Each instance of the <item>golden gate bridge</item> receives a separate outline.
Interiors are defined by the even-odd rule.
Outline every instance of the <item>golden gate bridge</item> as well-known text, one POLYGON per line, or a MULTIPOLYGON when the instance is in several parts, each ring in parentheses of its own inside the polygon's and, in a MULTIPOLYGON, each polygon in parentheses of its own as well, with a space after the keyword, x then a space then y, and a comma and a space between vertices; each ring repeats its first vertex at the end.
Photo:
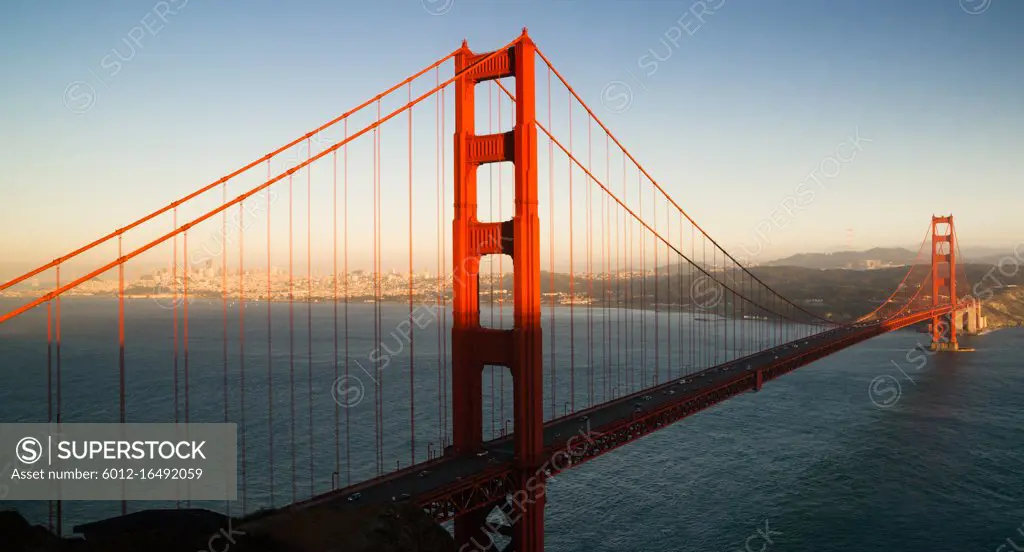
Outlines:
MULTIPOLYGON (((243 515, 265 508, 342 510, 401 499, 417 503, 438 522, 452 521, 459 550, 493 550, 504 537, 507 550, 542 551, 547 479, 810 363, 885 332, 928 322, 934 350, 958 350, 957 332, 980 317, 977 302, 958 296, 958 246, 952 216, 933 216, 917 257, 891 296, 862 318, 844 323, 822 308, 800 305, 778 293, 707 234, 585 103, 523 29, 522 35, 494 51, 474 54, 466 44, 338 117, 180 199, 0 286, 0 292, 49 276, 55 287, 0 314, 0 324, 22 326, 46 335, 39 359, 46 404, 31 421, 66 423, 72 401, 101 402, 118 421, 236 422, 240 431, 239 506, 243 515), (131 312, 137 302, 126 302, 126 265, 155 260, 166 264, 171 275, 165 330, 170 349, 163 366, 143 368, 171 374, 168 389, 133 389, 131 312), (110 359, 87 368, 94 377, 116 377, 117 398, 69 396, 62 386, 77 348, 97 348, 97 343, 68 342, 69 295, 108 273, 117 273, 117 302, 110 319, 110 359), (219 233, 217 309, 197 312, 196 242, 209 230, 219 233), (313 275, 314 242, 318 252, 330 251, 332 276, 318 281, 313 275), (313 282, 325 285, 327 317, 313 317, 313 282), (329 408, 317 401, 317 389, 325 377, 334 384, 329 408), (401 348, 379 352, 394 323, 401 348), (130 405, 156 402, 174 406, 135 414, 130 405), (351 269, 362 254, 372 265, 358 280, 351 269), (287 281, 272 278, 287 249, 287 281), (386 263, 405 263, 407 274, 385 274, 386 263), (436 278, 415 281, 415 271, 433 266, 436 278), (358 329, 373 333, 369 356, 358 329), (94 262, 95 268, 73 273, 73 263, 94 262), (195 404, 198 384, 205 392, 202 406, 195 404), (420 306, 434 305, 430 318, 420 306)), ((60 530, 63 504, 52 501, 49 521, 60 530)))

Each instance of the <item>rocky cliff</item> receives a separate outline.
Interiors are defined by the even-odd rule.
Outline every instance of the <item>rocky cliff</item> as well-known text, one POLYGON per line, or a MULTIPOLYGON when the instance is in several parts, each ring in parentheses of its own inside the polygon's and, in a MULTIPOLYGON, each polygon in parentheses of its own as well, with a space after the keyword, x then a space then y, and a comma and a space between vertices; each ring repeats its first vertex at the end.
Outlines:
POLYGON ((342 511, 321 510, 281 511, 261 515, 248 520, 236 520, 208 510, 149 510, 78 527, 78 537, 59 539, 42 526, 32 526, 14 511, 0 511, 0 549, 4 552, 352 552, 455 552, 453 538, 414 504, 395 503, 342 511))
POLYGON ((1024 288, 1010 288, 994 293, 991 298, 982 302, 982 315, 987 317, 988 327, 992 329, 1004 327, 1013 327, 1024 326, 1024 288))

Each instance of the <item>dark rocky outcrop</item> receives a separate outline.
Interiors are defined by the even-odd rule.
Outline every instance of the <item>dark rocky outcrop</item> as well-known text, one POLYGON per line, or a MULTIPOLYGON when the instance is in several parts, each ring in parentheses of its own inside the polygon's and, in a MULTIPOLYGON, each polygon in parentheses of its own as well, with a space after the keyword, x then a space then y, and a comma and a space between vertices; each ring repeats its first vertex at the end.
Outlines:
POLYGON ((425 514, 421 508, 409 503, 393 503, 340 512, 324 509, 317 509, 289 512, 280 512, 244 526, 246 532, 259 540, 277 543, 287 543, 289 551, 304 552, 315 552, 331 550, 359 552, 454 552, 456 548, 452 537, 425 514))
POLYGON ((18 552, 23 550, 42 551, 54 550, 58 549, 62 542, 43 527, 30 525, 21 515, 12 511, 0 511, 0 550, 18 552))
POLYGON ((237 520, 206 510, 150 510, 76 527, 77 538, 59 539, 41 526, 32 526, 17 512, 0 512, 0 549, 4 552, 455 552, 453 538, 414 504, 393 503, 340 511, 321 509, 267 511, 249 520, 237 520))

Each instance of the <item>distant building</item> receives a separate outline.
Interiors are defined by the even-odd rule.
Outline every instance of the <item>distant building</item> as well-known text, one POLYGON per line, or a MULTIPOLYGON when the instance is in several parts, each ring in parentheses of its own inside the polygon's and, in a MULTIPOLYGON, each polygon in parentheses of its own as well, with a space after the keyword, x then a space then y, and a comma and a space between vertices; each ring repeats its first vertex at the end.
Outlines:
POLYGON ((857 270, 869 270, 892 266, 882 261, 875 259, 867 259, 845 264, 845 268, 857 270))

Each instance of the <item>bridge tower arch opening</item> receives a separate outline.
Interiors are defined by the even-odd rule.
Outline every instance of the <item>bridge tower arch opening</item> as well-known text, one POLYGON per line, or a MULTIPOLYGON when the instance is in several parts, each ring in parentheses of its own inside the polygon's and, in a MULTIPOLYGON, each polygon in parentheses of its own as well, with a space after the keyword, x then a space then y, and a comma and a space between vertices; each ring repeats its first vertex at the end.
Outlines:
MULTIPOLYGON (((545 500, 545 478, 542 468, 543 440, 543 375, 540 276, 540 247, 538 203, 535 61, 537 49, 525 30, 514 45, 500 52, 473 53, 465 41, 456 55, 454 166, 452 383, 453 454, 467 455, 481 452, 483 441, 482 381, 484 366, 506 366, 511 372, 513 388, 514 460, 518 500, 507 515, 512 521, 512 541, 516 550, 527 552, 543 551, 543 516, 545 500), (513 266, 513 328, 506 330, 482 327, 480 317, 479 280, 480 260, 484 255, 510 255, 513 266), (475 133, 475 90, 478 83, 509 77, 515 78, 515 123, 512 131, 481 135, 475 133), (512 162, 514 167, 514 215, 509 221, 481 222, 478 217, 477 172, 482 164, 512 162)), ((455 538, 460 548, 478 546, 488 512, 497 504, 455 519, 455 538)))

